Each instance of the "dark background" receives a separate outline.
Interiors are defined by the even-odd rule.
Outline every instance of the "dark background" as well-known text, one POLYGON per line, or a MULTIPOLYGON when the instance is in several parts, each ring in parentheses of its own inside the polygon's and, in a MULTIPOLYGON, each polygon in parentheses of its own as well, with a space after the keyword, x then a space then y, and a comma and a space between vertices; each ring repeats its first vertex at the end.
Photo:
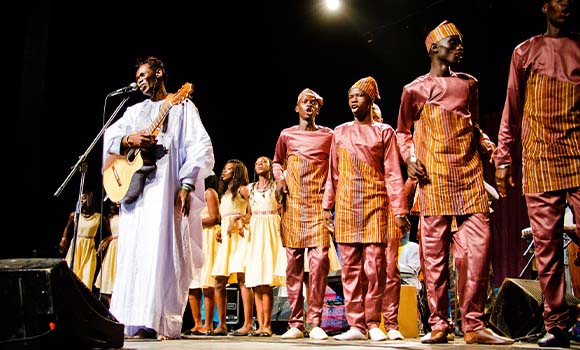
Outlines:
MULTIPOLYGON (((15 79, 18 102, 15 118, 5 118, 6 135, 13 146, 4 173, 6 192, 11 194, 5 221, 17 227, 6 232, 17 244, 3 245, 1 257, 27 257, 52 255, 70 212, 74 210, 81 183, 81 172, 73 170, 69 182, 65 182, 73 167, 95 139, 102 126, 122 100, 122 95, 105 100, 107 94, 134 81, 136 57, 159 56, 167 67, 170 91, 176 91, 186 82, 194 83, 192 99, 199 108, 202 120, 213 142, 217 174, 228 159, 239 158, 248 166, 251 181, 255 159, 263 154, 272 158, 279 131, 297 123, 298 119, 294 109, 298 93, 306 87, 316 90, 325 100, 317 124, 332 127, 353 119, 347 104, 347 91, 357 79, 371 75, 378 81, 384 120, 395 127, 402 86, 428 71, 430 62, 424 45, 425 35, 444 19, 454 22, 464 35, 465 61, 455 70, 469 72, 480 80, 480 115, 482 128, 496 141, 511 52, 518 43, 545 30, 545 20, 538 1, 445 0, 358 0, 344 1, 340 12, 330 15, 319 1, 271 1, 196 1, 148 3, 144 2, 104 1, 69 4, 58 1, 45 1, 39 4, 18 3, 16 17, 7 33, 8 45, 13 48, 6 56, 15 63, 6 66, 5 74, 15 79)), ((101 196, 101 144, 99 139, 88 155, 84 187, 101 196)), ((131 94, 127 106, 139 101, 144 97, 139 92, 131 94)))

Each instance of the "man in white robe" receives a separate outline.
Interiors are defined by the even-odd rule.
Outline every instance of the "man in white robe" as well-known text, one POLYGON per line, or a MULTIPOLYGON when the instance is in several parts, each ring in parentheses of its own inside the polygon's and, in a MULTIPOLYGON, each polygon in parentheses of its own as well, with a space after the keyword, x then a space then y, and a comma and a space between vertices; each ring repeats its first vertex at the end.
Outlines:
POLYGON ((119 200, 122 204, 120 210, 117 271, 110 311, 121 323, 125 324, 127 336, 146 338, 155 336, 159 339, 178 338, 182 327, 182 318, 186 305, 189 285, 193 277, 193 269, 203 265, 201 211, 204 205, 204 178, 213 172, 214 158, 211 140, 202 123, 197 109, 193 102, 187 98, 190 92, 185 90, 187 83, 175 94, 168 94, 165 88, 166 72, 163 63, 155 57, 150 57, 139 64, 136 74, 136 82, 141 92, 150 98, 127 108, 123 116, 106 130, 103 143, 104 185, 107 190, 106 174, 114 173, 113 178, 123 175, 122 168, 123 160, 112 164, 110 160, 131 150, 136 151, 145 159, 152 155, 146 149, 155 149, 152 154, 155 160, 152 171, 145 175, 142 189, 134 200, 119 200), (159 120, 163 121, 157 130, 154 124, 159 120))

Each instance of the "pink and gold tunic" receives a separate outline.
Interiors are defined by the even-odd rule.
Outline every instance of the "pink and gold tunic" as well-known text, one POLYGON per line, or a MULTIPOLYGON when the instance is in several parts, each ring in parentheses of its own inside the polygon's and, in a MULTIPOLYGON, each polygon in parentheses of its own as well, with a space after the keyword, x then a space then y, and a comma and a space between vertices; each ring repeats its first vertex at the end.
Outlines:
POLYGON ((282 130, 277 143, 273 163, 273 170, 276 181, 285 177, 289 192, 286 197, 282 213, 282 228, 281 232, 283 246, 291 248, 330 247, 330 235, 324 225, 322 199, 328 172, 328 161, 333 132, 330 128, 321 126, 315 131, 301 131, 297 125, 282 130))
POLYGON ((335 208, 335 238, 337 243, 385 243, 388 236, 395 235, 398 231, 392 221, 388 221, 391 207, 394 214, 404 214, 408 213, 406 199, 403 190, 403 179, 401 174, 399 153, 393 128, 384 123, 360 124, 353 121, 342 124, 335 128, 330 161, 330 170, 323 202, 323 207, 328 209, 335 208))
POLYGON ((489 213, 489 208, 484 183, 482 163, 477 152, 477 139, 475 129, 478 117, 477 110, 477 82, 474 77, 464 73, 452 73, 451 77, 436 77, 428 74, 419 77, 404 87, 401 100, 397 130, 397 137, 403 158, 407 159, 413 155, 425 165, 429 183, 420 184, 419 191, 420 210, 423 216, 455 215, 463 215, 475 213, 489 213), (411 126, 415 127, 412 135, 411 126))
POLYGON ((515 141, 521 129, 523 176, 523 193, 537 193, 580 187, 580 40, 578 36, 571 38, 554 38, 538 35, 527 40, 517 46, 513 52, 508 83, 507 96, 499 132, 498 147, 494 155, 495 165, 511 163, 510 149, 515 141))

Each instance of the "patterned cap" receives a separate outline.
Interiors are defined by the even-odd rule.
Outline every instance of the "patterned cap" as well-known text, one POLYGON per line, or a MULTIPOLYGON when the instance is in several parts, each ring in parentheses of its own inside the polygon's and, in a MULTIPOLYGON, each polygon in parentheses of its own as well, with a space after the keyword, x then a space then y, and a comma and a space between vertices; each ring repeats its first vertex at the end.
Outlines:
POLYGON ((373 102, 377 99, 381 98, 379 94, 378 86, 376 80, 372 77, 369 76, 361 79, 356 82, 350 89, 357 88, 364 92, 371 97, 371 98, 373 102))
POLYGON ((300 102, 304 96, 308 95, 312 96, 317 100, 320 107, 322 107, 323 103, 323 98, 314 91, 308 88, 306 88, 298 95, 297 104, 300 103, 300 102))
POLYGON ((448 37, 453 36, 458 36, 462 37, 461 33, 454 24, 445 20, 429 33, 426 38, 425 43, 428 53, 430 49, 432 43, 436 43, 448 37))

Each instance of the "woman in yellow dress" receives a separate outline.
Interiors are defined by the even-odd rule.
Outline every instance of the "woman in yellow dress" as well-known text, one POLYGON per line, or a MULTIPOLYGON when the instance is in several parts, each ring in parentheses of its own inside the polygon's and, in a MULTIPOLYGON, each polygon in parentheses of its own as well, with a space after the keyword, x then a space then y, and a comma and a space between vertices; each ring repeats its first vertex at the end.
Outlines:
POLYGON ((245 286, 245 260, 247 249, 249 216, 247 211, 248 205, 248 190, 247 186, 249 181, 247 168, 244 163, 236 159, 232 159, 227 161, 222 171, 219 186, 220 201, 221 231, 217 238, 218 246, 213 268, 212 275, 216 278, 215 299, 218 309, 219 322, 216 328, 210 335, 227 335, 226 316, 226 308, 227 302, 226 287, 227 283, 239 283, 244 312, 244 323, 241 328, 233 331, 230 335, 243 336, 250 334, 253 330, 253 321, 252 317, 253 307, 253 299, 252 290, 245 286))
POLYGON ((203 230, 202 244, 204 256, 204 262, 203 266, 195 271, 194 278, 190 286, 188 299, 194 323, 194 327, 184 332, 182 335, 187 336, 194 336, 207 335, 213 332, 213 325, 215 302, 215 279, 212 275, 212 271, 217 248, 217 243, 216 236, 221 233, 219 206, 218 184, 219 178, 213 174, 205 178, 205 197, 206 205, 202 211, 201 215, 203 230), (202 323, 201 310, 201 303, 202 293, 204 302, 205 324, 202 323))
POLYGON ((85 192, 81 195, 80 202, 81 209, 78 218, 78 222, 76 236, 73 232, 73 244, 69 245, 68 236, 69 230, 74 232, 76 212, 71 213, 62 235, 59 245, 59 250, 62 255, 67 248, 66 261, 69 267, 73 261, 72 270, 85 285, 92 291, 92 288, 97 264, 95 242, 95 237, 98 231, 101 221, 101 214, 97 212, 94 207, 94 196, 92 192, 85 192), (73 249, 74 251, 74 263, 73 260, 73 249))
POLYGON ((272 171, 272 162, 268 157, 262 156, 255 161, 255 172, 258 176, 258 180, 249 185, 249 211, 251 215, 249 223, 249 232, 246 261, 245 285, 249 288, 253 288, 258 324, 258 329, 252 335, 268 337, 272 336, 271 317, 273 305, 273 286, 286 286, 286 268, 287 264, 285 250, 282 244, 280 233, 280 227, 281 219, 279 211, 279 202, 276 195, 276 185, 272 171))

